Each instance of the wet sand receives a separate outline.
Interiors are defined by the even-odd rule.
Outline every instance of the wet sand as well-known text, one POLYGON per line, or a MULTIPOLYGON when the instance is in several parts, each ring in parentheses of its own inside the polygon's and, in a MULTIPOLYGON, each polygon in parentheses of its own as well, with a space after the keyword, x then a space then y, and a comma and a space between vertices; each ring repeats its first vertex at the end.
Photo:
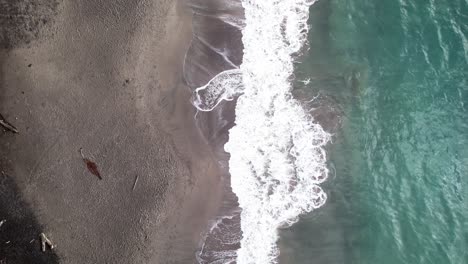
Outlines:
POLYGON ((19 129, 19 135, 0 130, 0 201, 0 218, 8 221, 0 227, 0 260, 9 263, 32 263, 24 255, 31 256, 38 263, 193 263, 201 236, 220 205, 223 187, 216 158, 197 128, 193 117, 195 112, 189 101, 191 94, 182 75, 185 52, 190 46, 192 16, 185 3, 173 1, 109 1, 32 1, 24 0, 13 3, 0 1, 0 11, 4 25, 0 41, 0 113, 19 129), (81 147, 85 156, 96 163, 103 179, 100 180, 88 171, 79 153, 81 147), (56 246, 52 252, 41 253, 38 238, 43 231, 56 246))
MULTIPOLYGON (((190 0, 189 5, 193 11, 193 37, 184 64, 184 79, 187 85, 193 90, 204 85, 219 73, 223 71, 238 68, 242 62, 243 51, 242 34, 241 30, 244 24, 244 12, 241 2, 237 0, 190 0)), ((240 224, 240 210, 236 196, 232 191, 230 183, 229 166, 229 154, 225 152, 224 146, 228 139, 228 131, 234 125, 236 100, 221 102, 216 108, 209 112, 198 112, 196 118, 196 124, 204 138, 215 154, 220 167, 220 178, 222 186, 222 203, 215 215, 211 220, 197 256, 200 264, 211 263, 230 263, 235 260, 236 251, 240 246, 241 233, 240 224)))

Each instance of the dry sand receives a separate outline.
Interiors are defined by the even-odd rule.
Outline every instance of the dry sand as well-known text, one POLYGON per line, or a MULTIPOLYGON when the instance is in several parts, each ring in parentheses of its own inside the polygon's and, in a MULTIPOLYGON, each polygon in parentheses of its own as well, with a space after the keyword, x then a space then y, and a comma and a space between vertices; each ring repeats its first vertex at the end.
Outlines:
POLYGON ((0 131, 0 212, 0 217, 8 220, 0 229, 0 263, 29 263, 27 257, 18 254, 30 254, 37 263, 72 263, 193 263, 201 234, 219 205, 222 190, 216 160, 194 125, 194 110, 189 101, 190 93, 182 80, 182 68, 185 54, 191 38, 191 15, 184 3, 166 0, 125 0, 8 1, 0 0, 0 21, 2 25, 0 43, 0 113, 18 128, 19 134, 0 131), (57 245, 52 253, 41 253, 38 240, 39 232, 44 232, 57 245), (96 163, 104 179, 100 180, 88 171, 78 152, 82 147, 84 154, 96 163), (136 175, 139 180, 132 191, 136 175))

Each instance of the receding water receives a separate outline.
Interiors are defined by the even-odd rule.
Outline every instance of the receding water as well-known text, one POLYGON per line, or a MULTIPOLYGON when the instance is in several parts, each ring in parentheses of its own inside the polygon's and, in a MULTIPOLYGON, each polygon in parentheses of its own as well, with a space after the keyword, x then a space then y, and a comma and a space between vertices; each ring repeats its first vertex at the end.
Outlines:
POLYGON ((309 263, 318 264, 352 263, 361 264, 396 264, 405 263, 468 264, 468 205, 467 201, 468 167, 468 4, 466 0, 401 0, 397 1, 345 0, 322 0, 311 7, 309 41, 310 51, 296 63, 296 88, 314 94, 327 101, 341 120, 340 127, 334 133, 333 142, 328 148, 330 176, 323 188, 328 194, 327 203, 321 208, 301 218, 300 222, 281 232, 280 247, 280 263, 289 264, 309 263))

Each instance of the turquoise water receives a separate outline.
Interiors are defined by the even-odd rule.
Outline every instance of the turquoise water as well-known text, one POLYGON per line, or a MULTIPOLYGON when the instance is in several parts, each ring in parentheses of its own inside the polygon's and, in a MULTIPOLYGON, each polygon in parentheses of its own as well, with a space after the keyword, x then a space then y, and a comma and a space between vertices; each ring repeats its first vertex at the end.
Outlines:
POLYGON ((311 7, 310 51, 296 64, 297 80, 311 79, 308 85, 297 82, 297 88, 320 94, 329 102, 341 118, 341 123, 328 150, 332 174, 324 188, 329 194, 328 202, 324 207, 304 217, 294 227, 281 231, 280 243, 281 251, 280 263, 317 263, 396 264, 405 263, 468 264, 468 110, 468 2, 464 0, 409 0, 405 1, 349 0, 322 0, 311 7))

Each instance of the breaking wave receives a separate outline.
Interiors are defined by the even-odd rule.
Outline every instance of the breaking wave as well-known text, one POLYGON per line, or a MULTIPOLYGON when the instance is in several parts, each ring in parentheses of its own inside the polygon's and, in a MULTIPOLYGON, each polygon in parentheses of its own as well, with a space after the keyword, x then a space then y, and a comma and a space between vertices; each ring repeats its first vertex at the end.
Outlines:
POLYGON ((204 86, 194 90, 193 105, 202 111, 211 111, 223 100, 232 100, 237 97, 235 126, 229 131, 229 140, 225 146, 225 150, 230 153, 229 168, 232 189, 237 196, 242 210, 240 216, 242 234, 241 245, 237 252, 237 263, 276 263, 279 252, 277 245, 278 228, 291 225, 303 214, 322 206, 326 200, 326 194, 319 185, 326 180, 328 174, 325 147, 331 136, 309 115, 291 94, 294 56, 299 53, 306 40, 308 29, 307 23, 309 8, 314 2, 305 0, 242 0, 245 14, 245 21, 242 31, 242 39, 244 47, 243 61, 239 69, 224 71, 216 76, 204 86))

